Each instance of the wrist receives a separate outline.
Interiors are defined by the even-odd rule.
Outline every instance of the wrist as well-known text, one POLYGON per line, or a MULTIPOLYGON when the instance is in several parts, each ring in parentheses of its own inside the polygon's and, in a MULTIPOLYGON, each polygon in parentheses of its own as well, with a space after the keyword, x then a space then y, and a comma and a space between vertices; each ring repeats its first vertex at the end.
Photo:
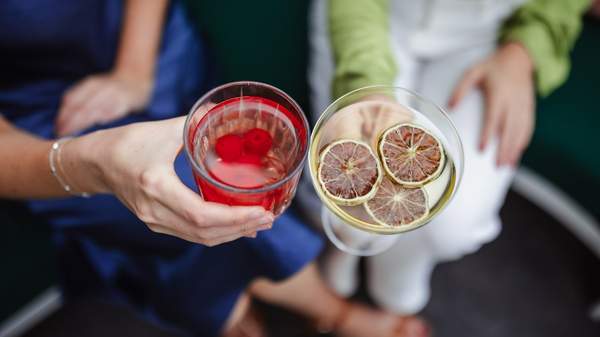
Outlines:
POLYGON ((119 63, 113 69, 111 73, 115 77, 132 83, 143 84, 151 84, 154 79, 154 67, 151 65, 144 65, 142 64, 138 65, 127 63, 119 63))
POLYGON ((508 56, 512 64, 518 66, 522 70, 530 74, 533 74, 535 67, 533 60, 525 46, 518 42, 511 41, 504 44, 501 48, 501 53, 508 56))
POLYGON ((75 138, 67 142, 63 145, 61 157, 63 170, 66 178, 78 192, 85 192, 91 194, 96 194, 109 193, 110 190, 105 181, 101 164, 102 162, 102 150, 94 145, 94 139, 98 137, 96 134, 102 131, 98 131, 85 136, 75 138))

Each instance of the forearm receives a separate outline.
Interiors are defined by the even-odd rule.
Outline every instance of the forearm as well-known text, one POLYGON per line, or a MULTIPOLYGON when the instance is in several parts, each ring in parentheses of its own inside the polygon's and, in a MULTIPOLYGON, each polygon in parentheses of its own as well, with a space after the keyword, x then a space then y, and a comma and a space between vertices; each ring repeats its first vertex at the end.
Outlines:
MULTIPOLYGON (((12 126, 0 116, 0 167, 0 198, 13 199, 40 199, 71 196, 52 173, 50 168, 49 155, 53 142, 35 137, 12 126)), ((60 159, 60 176, 78 192, 102 193, 107 191, 93 157, 103 150, 94 148, 93 143, 96 132, 87 136, 76 138, 62 145, 59 158, 54 159, 56 165, 60 159)))
POLYGON ((120 74, 136 78, 147 80, 153 78, 157 56, 160 45, 162 29, 166 10, 168 4, 168 0, 127 0, 125 6, 123 21, 123 26, 114 71, 120 74))
POLYGON ((389 26, 389 0, 362 0, 358 1, 338 0, 329 0, 329 29, 336 67, 333 89, 334 96, 338 97, 347 92, 366 85, 383 84, 392 85, 397 72, 396 62, 391 48, 389 26))
POLYGON ((9 198, 13 199, 32 198, 58 197, 68 195, 51 174, 48 157, 52 142, 34 137, 13 127, 0 117, 0 156, 2 160, 0 164, 0 198, 9 198))

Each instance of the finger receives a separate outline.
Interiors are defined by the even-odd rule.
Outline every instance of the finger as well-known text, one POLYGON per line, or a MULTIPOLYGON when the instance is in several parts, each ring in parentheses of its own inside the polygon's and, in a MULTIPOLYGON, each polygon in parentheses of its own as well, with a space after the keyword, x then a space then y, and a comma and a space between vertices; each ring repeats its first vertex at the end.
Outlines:
POLYGON ((105 90, 102 95, 95 97, 95 101, 85 108, 86 113, 90 115, 90 121, 92 125, 100 125, 108 123, 126 115, 127 111, 126 106, 123 102, 122 98, 115 94, 113 90, 105 90))
POLYGON ((127 106, 122 99, 115 98, 114 100, 109 100, 102 102, 102 104, 98 106, 98 110, 100 113, 98 120, 98 124, 105 124, 112 121, 125 116, 129 112, 127 106))
MULTIPOLYGON (((252 238, 256 237, 256 231, 264 230, 271 227, 270 223, 264 224, 258 227, 253 226, 252 223, 240 226, 211 226, 205 227, 199 226, 195 223, 183 218, 158 202, 151 205, 145 204, 141 213, 139 208, 130 207, 148 226, 152 231, 173 236, 178 237, 191 242, 200 243, 208 246, 212 246, 237 239, 243 236, 252 238)), ((207 209, 204 205, 201 209, 207 209)), ((219 206, 223 205, 213 204, 219 206)), ((204 204, 208 204, 203 201, 204 204)))
MULTIPOLYGON (((169 234, 179 237, 184 237, 191 238, 192 241, 205 240, 210 238, 203 235, 207 233, 200 233, 195 225, 174 213, 169 209, 159 203, 150 201, 146 203, 145 207, 141 211, 139 206, 134 211, 138 217, 152 229, 150 224, 154 224, 169 229, 169 234)), ((213 236, 218 238, 218 235, 213 236)))
POLYGON ((374 129, 374 124, 373 122, 379 113, 379 110, 373 113, 373 117, 368 115, 370 114, 363 109, 361 109, 360 112, 360 116, 363 122, 358 124, 361 125, 361 133, 365 138, 369 139, 374 129))
POLYGON ((465 96, 474 86, 476 86, 481 79, 483 72, 482 66, 476 66, 465 73, 462 78, 456 86, 449 100, 448 104, 450 108, 454 108, 465 96))
POLYGON ((64 119, 58 124, 57 131, 59 135, 71 134, 91 127, 95 125, 106 123, 114 120, 124 115, 127 110, 122 98, 115 90, 114 88, 108 87, 97 88, 97 91, 89 93, 90 95, 84 104, 79 106, 68 115, 68 118, 64 119))
POLYGON ((169 227, 157 224, 147 224, 148 228, 153 232, 160 234, 163 234, 171 236, 185 240, 189 242, 196 243, 201 243, 203 242, 199 242, 199 239, 193 236, 183 233, 178 232, 173 229, 169 227))
POLYGON ((206 202, 196 193, 185 186, 176 175, 174 171, 171 170, 156 178, 162 180, 157 187, 155 196, 160 203, 185 219, 195 224, 200 227, 218 227, 221 234, 229 233, 233 232, 236 233, 244 231, 247 233, 257 230, 259 227, 271 224, 274 218, 271 214, 266 211, 261 207, 234 207, 210 202, 206 202))
POLYGON ((70 105, 66 104, 62 104, 59 109, 57 117, 55 123, 55 129, 59 135, 64 133, 64 129, 69 122, 70 124, 70 120, 76 115, 75 111, 70 105))
POLYGON ((56 122, 56 129, 58 134, 67 134, 73 132, 73 127, 68 125, 72 123, 76 116, 81 115, 82 109, 84 105, 80 102, 85 102, 91 99, 94 95, 95 90, 97 89, 95 81, 86 81, 81 87, 74 89, 74 91, 66 94, 63 98, 56 122))
POLYGON ((528 105, 523 105, 525 106, 520 113, 521 119, 519 123, 519 133, 516 139, 516 151, 510 159, 511 165, 516 166, 520 159, 523 153, 526 149, 530 142, 533 134, 534 126, 534 120, 533 111, 529 109, 528 105))
POLYGON ((71 105, 67 104, 61 105, 58 114, 55 124, 55 130, 59 135, 63 135, 67 133, 68 126, 72 123, 74 118, 78 115, 78 110, 71 105))
POLYGON ((68 114, 74 112, 87 101, 88 97, 92 95, 96 91, 97 81, 92 79, 88 79, 76 84, 65 92, 62 98, 61 105, 61 109, 59 114, 68 114))
POLYGON ((115 93, 113 89, 104 87, 105 88, 100 88, 95 92, 91 93, 87 100, 84 104, 80 106, 78 110, 85 113, 94 113, 98 114, 97 118, 102 116, 97 112, 105 110, 112 105, 114 99, 115 93))
POLYGON ((250 222, 241 226, 226 226, 222 225, 203 227, 205 226, 199 226, 188 220, 184 220, 188 222, 189 230, 193 232, 193 236, 203 240, 214 240, 225 237, 235 236, 256 237, 256 232, 267 230, 272 228, 272 222, 270 222, 255 224, 250 222))
POLYGON ((215 224, 215 226, 225 226, 242 229, 245 232, 249 232, 256 229, 261 230, 267 225, 268 229, 274 220, 274 216, 263 208, 259 206, 229 206, 211 202, 204 202, 206 206, 204 210, 204 215, 208 222, 215 224))
POLYGON ((154 232, 171 235, 177 237, 193 242, 205 244, 212 242, 218 241, 223 238, 229 238, 233 236, 241 237, 242 236, 250 236, 255 233, 245 228, 242 230, 230 230, 226 227, 199 227, 187 220, 181 217, 159 203, 153 202, 148 202, 144 206, 136 208, 135 212, 142 221, 146 223, 149 228, 154 232))
POLYGON ((85 104, 88 98, 95 93, 98 89, 99 83, 98 79, 94 78, 88 78, 76 84, 66 92, 63 98, 64 102, 73 108, 77 108, 85 104))
POLYGON ((213 240, 210 241, 205 244, 210 247, 211 247, 229 242, 230 242, 238 239, 242 237, 239 235, 232 235, 224 237, 223 237, 213 240))
POLYGON ((528 146, 533 136, 535 130, 536 120, 536 106, 535 97, 533 93, 531 93, 526 101, 524 113, 527 118, 527 126, 528 126, 525 130, 525 141, 524 146, 528 146))
POLYGON ((489 91, 485 100, 486 108, 485 108, 483 128, 482 129, 480 141, 480 150, 484 150, 492 137, 496 136, 500 125, 502 116, 503 108, 502 102, 499 95, 493 91, 489 91))
POLYGON ((186 116, 180 116, 182 117, 177 117, 162 121, 161 121, 157 123, 162 123, 169 124, 169 125, 172 129, 174 133, 177 137, 176 137, 180 142, 180 136, 183 131, 186 119, 186 116))
POLYGON ((90 123, 88 120, 90 119, 88 115, 83 113, 77 113, 70 116, 69 119, 65 120, 62 125, 58 126, 56 131, 58 136, 62 137, 76 133, 78 131, 85 129, 90 123))
POLYGON ((250 233, 234 233, 222 236, 214 237, 201 236, 190 234, 186 232, 182 232, 172 227, 162 225, 158 224, 148 224, 149 229, 156 233, 169 235, 175 237, 194 243, 197 243, 209 246, 213 246, 224 243, 232 241, 238 239, 242 237, 252 238, 256 238, 257 234, 256 232, 250 233))
POLYGON ((515 111, 514 108, 507 108, 503 114, 504 118, 501 122, 500 135, 500 143, 498 151, 497 164, 498 166, 509 165, 510 161, 516 150, 516 144, 517 146, 516 138, 519 133, 519 125, 517 116, 518 112, 515 111))

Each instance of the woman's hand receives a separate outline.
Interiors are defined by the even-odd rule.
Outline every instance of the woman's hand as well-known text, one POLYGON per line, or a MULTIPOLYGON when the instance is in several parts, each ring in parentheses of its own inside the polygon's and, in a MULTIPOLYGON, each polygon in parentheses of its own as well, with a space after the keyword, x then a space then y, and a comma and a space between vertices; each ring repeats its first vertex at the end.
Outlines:
POLYGON ((535 115, 535 102, 533 76, 533 63, 526 50, 519 43, 507 43, 498 49, 496 53, 467 71, 455 89, 449 103, 450 108, 455 107, 470 90, 477 86, 483 90, 486 101, 486 108, 483 129, 480 141, 480 149, 484 149, 492 137, 499 136, 499 147, 497 159, 497 165, 516 165, 530 141, 534 129, 535 115))
POLYGON ((153 85, 153 80, 129 75, 116 71, 106 74, 92 75, 82 80, 66 91, 63 97, 56 122, 56 132, 58 136, 64 136, 76 133, 98 124, 103 124, 123 117, 130 113, 141 110, 147 105, 150 98, 153 85))
POLYGON ((273 216, 260 207, 233 207, 205 201, 196 193, 185 186, 179 179, 174 170, 173 163, 182 146, 183 117, 163 121, 132 124, 127 126, 95 132, 66 143, 62 150, 62 161, 66 178, 73 183, 77 190, 98 193, 113 193, 154 232, 175 236, 189 241, 211 246, 234 240, 242 236, 254 236, 257 231, 269 229, 272 225, 273 216))
POLYGON ((333 126, 332 130, 323 136, 323 142, 326 143, 340 139, 348 139, 363 140, 370 144, 376 149, 379 136, 386 129, 398 123, 406 123, 411 121, 413 117, 412 112, 401 105, 391 96, 382 94, 374 94, 362 98, 357 102, 343 108, 347 113, 338 114, 334 115, 329 123, 333 126))

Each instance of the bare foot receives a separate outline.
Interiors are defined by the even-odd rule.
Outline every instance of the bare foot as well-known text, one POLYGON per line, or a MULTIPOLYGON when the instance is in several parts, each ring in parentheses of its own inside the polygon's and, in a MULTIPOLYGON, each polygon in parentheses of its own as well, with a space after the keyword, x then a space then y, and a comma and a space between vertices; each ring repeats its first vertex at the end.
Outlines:
POLYGON ((426 322, 415 316, 401 316, 386 312, 381 310, 377 310, 364 305, 352 303, 349 307, 341 319, 334 330, 335 334, 340 337, 362 337, 366 336, 373 337, 430 337, 430 329, 426 322))

